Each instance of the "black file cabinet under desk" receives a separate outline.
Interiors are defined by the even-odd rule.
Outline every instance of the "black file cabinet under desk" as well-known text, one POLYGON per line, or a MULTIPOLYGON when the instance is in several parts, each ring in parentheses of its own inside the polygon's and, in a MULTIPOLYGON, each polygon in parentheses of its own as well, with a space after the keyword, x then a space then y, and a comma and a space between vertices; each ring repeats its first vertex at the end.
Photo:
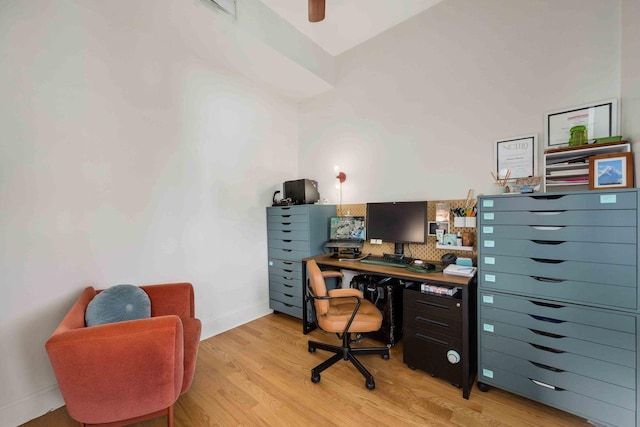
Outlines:
MULTIPOLYGON (((412 369, 418 368, 436 377, 441 378, 462 389, 464 398, 468 399, 476 370, 475 279, 468 285, 464 286, 453 296, 441 295, 421 290, 423 286, 431 283, 415 283, 404 289, 403 296, 404 331, 403 336, 404 347, 403 352, 404 363, 412 369)), ((443 283, 432 283, 437 286, 443 286, 443 283)))

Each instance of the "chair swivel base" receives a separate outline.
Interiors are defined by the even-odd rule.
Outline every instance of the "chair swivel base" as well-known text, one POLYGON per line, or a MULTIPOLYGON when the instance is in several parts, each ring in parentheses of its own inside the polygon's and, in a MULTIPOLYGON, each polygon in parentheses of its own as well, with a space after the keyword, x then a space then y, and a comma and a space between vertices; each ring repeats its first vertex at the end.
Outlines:
POLYGON ((323 362, 311 370, 311 381, 317 384, 320 380, 320 373, 340 360, 349 360, 360 372, 365 378, 365 384, 367 389, 371 390, 375 389, 375 382, 373 376, 356 357, 358 355, 380 355, 384 360, 389 360, 389 347, 383 347, 353 348, 350 345, 350 338, 348 333, 343 336, 343 346, 330 345, 325 343, 309 340, 308 345, 308 351, 312 353, 319 349, 335 353, 332 357, 323 362))

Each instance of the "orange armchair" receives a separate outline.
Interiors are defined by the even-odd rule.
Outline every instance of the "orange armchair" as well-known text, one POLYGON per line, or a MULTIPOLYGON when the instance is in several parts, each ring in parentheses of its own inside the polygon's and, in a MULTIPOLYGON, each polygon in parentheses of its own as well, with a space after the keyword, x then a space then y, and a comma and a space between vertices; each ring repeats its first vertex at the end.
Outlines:
POLYGON ((151 300, 151 318, 111 323, 89 327, 85 327, 85 312, 90 301, 100 292, 91 287, 87 287, 46 343, 46 349, 69 414, 74 419, 82 425, 98 425, 121 426, 166 414, 169 426, 173 426, 173 406, 179 396, 188 390, 193 380, 201 331, 201 321, 194 317, 194 292, 190 282, 158 285, 141 286, 151 300))

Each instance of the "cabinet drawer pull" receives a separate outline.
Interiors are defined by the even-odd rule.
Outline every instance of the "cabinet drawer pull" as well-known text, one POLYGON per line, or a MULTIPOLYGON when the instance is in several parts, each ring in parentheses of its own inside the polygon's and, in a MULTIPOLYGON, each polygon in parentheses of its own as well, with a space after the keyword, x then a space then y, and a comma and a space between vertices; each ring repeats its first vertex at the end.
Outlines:
POLYGON ((289 265, 293 265, 293 262, 285 261, 283 261, 284 264, 289 265))
POLYGON ((530 345, 539 350, 540 350, 557 354, 562 354, 566 352, 558 349, 557 349, 536 344, 530 343, 528 344, 530 345))
POLYGON ((529 226, 532 228, 536 230, 545 231, 556 231, 565 228, 564 226, 529 226))
POLYGON ((284 218, 289 218, 292 216, 290 215, 280 215, 284 218))
POLYGON ((283 251, 288 252, 292 252, 292 250, 290 249, 282 249, 283 251))
POLYGON ((539 386, 547 388, 552 390, 559 391, 564 391, 564 389, 545 383, 540 381, 529 378, 533 383, 539 386))
POLYGON ((561 283, 565 281, 566 280, 561 279, 557 279, 547 278, 536 276, 529 276, 531 277, 535 280, 537 281, 549 283, 561 283))
POLYGON ((529 316, 537 320, 546 322, 558 324, 561 323, 565 323, 565 321, 560 320, 547 317, 529 314, 529 316))
POLYGON ((546 365, 539 363, 531 361, 528 362, 539 368, 547 370, 554 372, 565 372, 564 370, 546 365))
POLYGON ((431 301, 416 300, 416 303, 425 305, 437 308, 446 309, 448 310, 449 308, 448 306, 436 303, 430 302, 431 301))
POLYGON ((419 316, 418 315, 415 319, 419 321, 435 325, 445 327, 449 327, 449 324, 446 323, 433 320, 419 316))
POLYGON ((417 337, 427 341, 429 341, 446 346, 450 344, 449 343, 445 341, 444 341, 434 338, 418 333, 416 335, 417 337))
POLYGON ((542 263, 555 264, 559 264, 565 262, 564 260, 545 259, 539 258, 530 258, 535 262, 542 263))
POLYGON ((293 288, 293 285, 285 284, 282 285, 288 288, 293 288))
POLYGON ((289 308, 294 307, 293 305, 285 303, 283 303, 285 306, 289 308))
POLYGON ((282 270, 289 273, 293 272, 293 270, 285 269, 282 270))
POLYGON ((291 225, 291 222, 282 222, 284 223, 280 223, 283 225, 291 225))
POLYGON ((284 281, 285 280, 290 280, 288 281, 294 280, 294 278, 286 277, 288 276, 283 276, 284 281))
POLYGON ((564 308, 564 306, 562 305, 545 302, 533 301, 530 300, 528 301, 535 305, 545 307, 557 309, 562 308, 564 308))
POLYGON ((281 240, 286 243, 290 243, 293 241, 289 239, 290 240, 285 239, 281 240))
POLYGON ((284 294, 286 297, 293 298, 294 296, 293 295, 284 293, 284 294))
POLYGON ((293 231, 291 230, 282 230, 283 233, 290 233, 293 231))
POLYGON ((562 338, 566 337, 565 336, 552 333, 529 328, 529 330, 538 335, 544 336, 557 339, 562 338))
POLYGON ((556 200, 561 198, 565 196, 563 195, 541 195, 537 196, 528 196, 531 198, 535 200, 556 200))
POLYGON ((544 240, 531 240, 533 243, 541 245, 559 245, 565 243, 564 241, 560 241, 544 240))

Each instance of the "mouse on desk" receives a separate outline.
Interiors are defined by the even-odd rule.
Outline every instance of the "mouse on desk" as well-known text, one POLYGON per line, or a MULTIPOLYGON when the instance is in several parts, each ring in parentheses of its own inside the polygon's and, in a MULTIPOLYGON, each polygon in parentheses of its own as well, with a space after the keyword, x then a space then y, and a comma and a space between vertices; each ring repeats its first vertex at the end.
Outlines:
POLYGON ((433 270, 437 267, 433 264, 429 263, 423 263, 422 266, 423 269, 428 270, 433 270))

